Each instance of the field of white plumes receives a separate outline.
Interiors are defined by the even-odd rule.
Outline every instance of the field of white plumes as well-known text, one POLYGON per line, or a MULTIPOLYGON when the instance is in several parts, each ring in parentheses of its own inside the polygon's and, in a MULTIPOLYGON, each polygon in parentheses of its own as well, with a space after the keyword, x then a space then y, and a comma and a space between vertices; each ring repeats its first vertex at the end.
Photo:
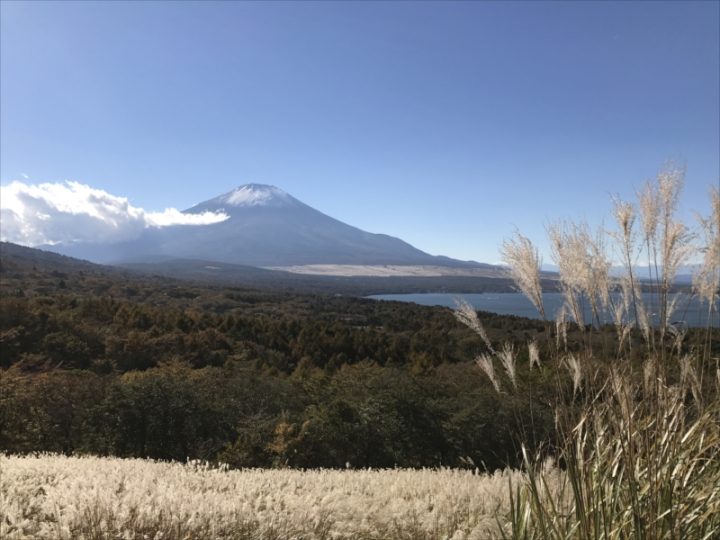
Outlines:
POLYGON ((508 471, 487 474, 456 470, 258 470, 227 470, 194 463, 168 463, 148 460, 41 455, 37 456, 0 456, 0 539, 116 539, 328 539, 332 538, 375 539, 485 539, 499 537, 498 518, 503 521, 510 508, 508 482, 519 483, 520 472, 508 471))

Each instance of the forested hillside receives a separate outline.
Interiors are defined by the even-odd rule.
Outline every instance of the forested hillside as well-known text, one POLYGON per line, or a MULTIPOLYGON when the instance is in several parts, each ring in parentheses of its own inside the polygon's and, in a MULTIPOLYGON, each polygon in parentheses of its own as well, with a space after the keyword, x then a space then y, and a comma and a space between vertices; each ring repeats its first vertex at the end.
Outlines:
MULTIPOLYGON (((196 285, 164 278, 144 277, 29 249, 2 257, 2 310, 0 315, 2 382, 0 447, 6 451, 83 451, 124 456, 220 459, 239 466, 286 464, 301 466, 371 466, 459 464, 467 457, 492 467, 502 465, 515 450, 504 427, 514 410, 527 404, 497 401, 471 362, 478 346, 472 333, 457 323, 448 310, 336 296, 302 295, 196 285)), ((537 322, 486 316, 489 330, 505 335, 511 328, 520 341, 542 329, 537 322)))
MULTIPOLYGON (((0 451, 55 451, 175 459, 198 458, 223 461, 235 466, 291 465, 304 467, 474 465, 494 468, 518 461, 517 435, 529 440, 546 439, 552 431, 552 413, 545 395, 554 395, 557 377, 552 370, 527 370, 527 342, 537 338, 543 357, 549 344, 541 322, 481 313, 481 319, 493 343, 512 343, 518 353, 520 393, 497 395, 472 361, 482 346, 475 335, 455 320, 450 310, 332 295, 314 295, 205 285, 121 271, 34 250, 4 251, 1 263, 0 358, 2 365, 0 404, 0 451), (521 434, 508 426, 521 426, 521 434)), ((598 346, 607 345, 613 334, 610 330, 599 337, 598 346)))

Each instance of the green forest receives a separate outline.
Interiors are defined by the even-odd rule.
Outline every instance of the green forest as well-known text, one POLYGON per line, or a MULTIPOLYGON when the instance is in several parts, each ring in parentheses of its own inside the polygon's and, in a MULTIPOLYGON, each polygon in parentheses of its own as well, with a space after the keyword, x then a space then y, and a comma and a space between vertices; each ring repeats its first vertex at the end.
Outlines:
MULTIPOLYGON (((382 302, 335 294, 307 294, 196 283, 102 267, 52 254, 3 244, 0 272, 0 452, 58 452, 181 460, 201 459, 237 467, 418 467, 437 466, 474 467, 490 470, 520 463, 520 440, 535 445, 551 440, 555 432, 553 405, 558 389, 572 397, 572 387, 551 363, 529 370, 527 343, 537 341, 541 358, 550 358, 553 345, 549 327, 536 320, 482 313, 478 315, 494 345, 510 344, 518 355, 518 392, 497 394, 473 361, 484 345, 474 333, 455 319, 451 310, 396 302, 382 302)), ((608 328, 594 333, 594 347, 612 351, 615 330, 608 328)), ((705 335, 691 330, 684 346, 692 349, 705 335)), ((586 346, 570 328, 569 347, 586 346)))

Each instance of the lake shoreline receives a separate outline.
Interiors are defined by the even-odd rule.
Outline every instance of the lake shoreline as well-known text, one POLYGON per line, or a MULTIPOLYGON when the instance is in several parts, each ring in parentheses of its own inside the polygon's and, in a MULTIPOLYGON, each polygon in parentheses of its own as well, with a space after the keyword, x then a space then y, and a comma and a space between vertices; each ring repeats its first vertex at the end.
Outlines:
MULTIPOLYGON (((463 300, 471 304, 476 310, 490 312, 495 314, 516 316, 539 320, 540 316, 536 309, 522 293, 512 292, 485 292, 481 293, 404 293, 369 295, 364 298, 376 300, 410 302, 421 305, 455 308, 458 300, 463 300)), ((692 327, 706 327, 708 306, 699 302, 697 298, 685 293, 671 293, 682 296, 677 300, 677 307, 669 322, 682 322, 692 327)), ((554 320, 557 312, 564 302, 563 294, 558 292, 545 292, 542 297, 549 319, 554 320)), ((642 297, 651 314, 656 314, 654 308, 658 303, 656 294, 644 292, 642 297)), ((720 317, 718 317, 718 306, 715 307, 711 326, 720 328, 720 317)), ((592 321, 590 306, 587 301, 584 310, 585 322, 592 321)), ((602 323, 613 324, 613 320, 609 313, 605 313, 602 318, 602 323)), ((619 300, 619 293, 614 293, 613 297, 619 300)))

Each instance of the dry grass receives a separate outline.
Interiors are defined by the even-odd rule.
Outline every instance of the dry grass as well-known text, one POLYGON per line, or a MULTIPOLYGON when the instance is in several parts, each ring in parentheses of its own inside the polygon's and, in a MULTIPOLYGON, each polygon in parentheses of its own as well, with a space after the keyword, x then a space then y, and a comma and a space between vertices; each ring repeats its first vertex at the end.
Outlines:
POLYGON ((521 482, 519 471, 498 472, 492 475, 456 470, 372 470, 350 471, 312 470, 228 470, 191 463, 187 464, 108 458, 43 455, 34 457, 0 456, 0 537, 4 539, 289 539, 477 539, 500 538, 496 515, 505 515, 509 507, 508 482, 521 482))
MULTIPOLYGON (((549 227, 553 258, 558 266, 566 303, 557 316, 554 358, 544 359, 543 368, 566 366, 568 375, 557 372, 559 389, 563 386, 561 379, 569 376, 574 387, 571 399, 558 394, 556 420, 560 443, 535 455, 524 454, 524 478, 511 488, 511 529, 506 537, 519 540, 605 540, 720 539, 720 397, 720 359, 712 357, 710 324, 717 313, 720 282, 720 197, 717 190, 711 191, 711 217, 700 219, 702 244, 694 246, 689 228, 675 218, 683 179, 683 170, 671 167, 661 172, 655 182, 648 182, 639 195, 640 240, 634 226, 638 211, 633 204, 616 199, 614 212, 618 230, 609 236, 615 240, 616 254, 626 265, 626 275, 615 284, 609 279, 604 237, 591 235, 586 225, 564 222, 549 227), (683 346, 685 331, 669 323, 675 306, 668 296, 679 267, 695 253, 702 253, 702 264, 694 282, 694 293, 708 304, 707 338, 702 349, 687 350, 683 346), (580 300, 589 301, 597 325, 601 306, 612 314, 619 344, 614 358, 591 349, 588 337, 583 350, 567 354, 566 312, 584 329, 580 300), (658 320, 653 324, 640 297, 634 267, 643 251, 649 262, 658 320), (644 363, 639 371, 629 359, 633 328, 644 338, 644 363), (545 455, 556 455, 562 468, 546 466, 545 455), (613 305, 609 291, 614 286, 621 291, 621 300, 613 305)), ((538 259, 534 245, 524 238, 521 250, 516 242, 508 244, 516 257, 507 257, 508 262, 519 266, 512 271, 523 291, 540 276, 527 275, 538 259)), ((530 288, 527 296, 537 306, 538 291, 530 288)), ((504 390, 493 380, 498 391, 504 390)))
POLYGON ((564 441, 559 450, 565 472, 559 483, 548 483, 548 474, 537 466, 539 456, 526 456, 525 467, 528 477, 516 488, 512 531, 508 538, 526 539, 711 539, 720 537, 720 409, 717 398, 701 407, 686 404, 685 392, 690 386, 669 385, 663 380, 650 379, 642 400, 636 397, 643 385, 632 380, 627 373, 614 372, 607 384, 582 410, 581 415, 561 418, 564 441))
POLYGON ((510 267, 511 275, 520 289, 531 301, 541 315, 545 320, 545 314, 540 283, 540 271, 542 260, 537 249, 528 238, 516 232, 515 238, 504 241, 501 250, 503 261, 510 267))

